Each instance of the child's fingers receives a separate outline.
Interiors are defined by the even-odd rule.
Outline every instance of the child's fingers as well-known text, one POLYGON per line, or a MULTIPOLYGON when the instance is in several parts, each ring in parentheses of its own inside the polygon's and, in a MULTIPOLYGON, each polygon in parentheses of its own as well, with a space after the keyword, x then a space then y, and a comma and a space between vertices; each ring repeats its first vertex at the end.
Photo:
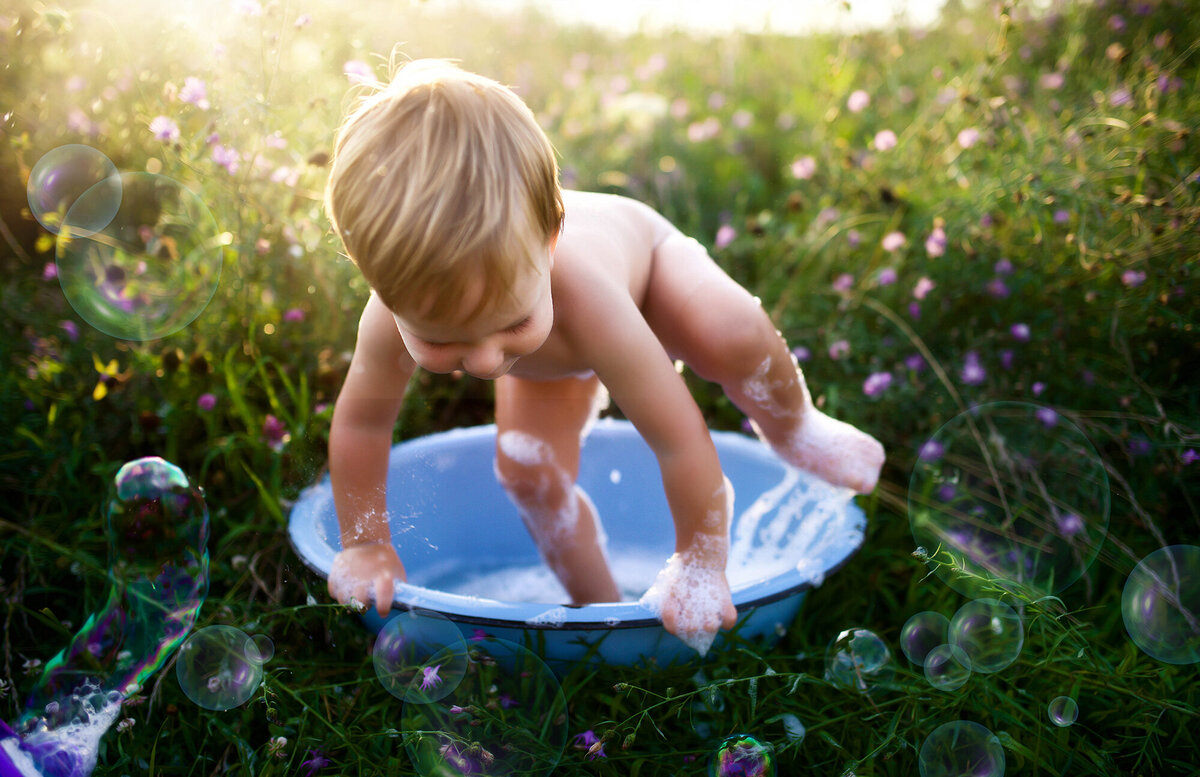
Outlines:
POLYGON ((727 629, 731 629, 736 625, 738 616, 736 607, 729 600, 726 604, 722 614, 722 628, 727 629))
POLYGON ((375 583, 375 592, 376 608, 380 617, 385 617, 391 608, 395 590, 394 585, 394 581, 390 573, 385 572, 377 577, 375 583))

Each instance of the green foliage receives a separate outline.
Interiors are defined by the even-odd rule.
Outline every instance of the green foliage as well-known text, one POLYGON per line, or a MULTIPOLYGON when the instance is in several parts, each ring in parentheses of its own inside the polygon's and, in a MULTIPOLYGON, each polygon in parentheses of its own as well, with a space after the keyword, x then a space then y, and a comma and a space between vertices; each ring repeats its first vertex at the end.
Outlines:
MULTIPOLYGON (((374 682, 367 636, 286 545, 287 507, 322 472, 334 398, 345 375, 366 287, 329 232, 320 201, 332 135, 348 102, 343 62, 363 60, 383 79, 393 44, 404 57, 444 56, 517 87, 558 147, 567 186, 624 193, 650 203, 706 244, 728 272, 758 295, 790 342, 809 351, 802 364, 819 405, 881 438, 890 456, 879 491, 862 501, 871 519, 864 550, 809 597, 801 617, 775 647, 749 644, 686 670, 576 669, 564 678, 572 735, 590 729, 605 742, 601 760, 568 746, 563 771, 621 775, 698 773, 722 737, 744 731, 774 743, 782 774, 913 774, 921 741, 941 721, 975 719, 1000 735, 1012 774, 1180 773, 1195 761, 1198 699, 1192 668, 1158 664, 1127 641, 1119 614, 1121 585, 1136 561, 1162 544, 1193 542, 1197 532, 1196 256, 1200 255, 1200 160, 1194 138, 1200 107, 1200 18, 1183 1, 1062 3, 1039 15, 1006 2, 971 11, 951 3, 937 26, 836 36, 638 34, 620 39, 534 14, 457 16, 451 4, 344 3, 311 9, 307 24, 288 3, 268 3, 258 16, 215 10, 203 17, 115 4, 17 2, 0 14, 5 66, 0 77, 0 200, 6 249, 0 253, 0 468, 1 716, 15 720, 30 679, 25 662, 48 659, 107 594, 101 497, 123 461, 162 454, 204 486, 212 514, 212 591, 200 619, 270 633, 278 650, 258 696, 227 714, 197 710, 164 670, 125 712, 137 725, 104 739, 97 774, 296 774, 313 749, 329 757, 328 774, 408 774, 395 701, 374 682), (1044 403, 1079 425, 1099 451, 1114 487, 1108 542, 1088 576, 1055 599, 1022 600, 1028 638, 1018 663, 950 694, 932 690, 897 651, 893 681, 864 695, 835 688, 823 679, 824 647, 845 627, 867 626, 895 647, 901 623, 920 609, 951 613, 962 601, 913 558, 904 497, 917 450, 946 421, 975 403, 1004 399, 1044 403), (54 265, 54 239, 27 214, 24 181, 41 155, 68 142, 102 149, 122 171, 160 172, 198 193, 230 240, 218 294, 192 326, 156 342, 115 341, 79 320, 46 270, 54 265), (1062 693, 1080 701, 1080 723, 1062 730, 1047 723, 1046 702, 1062 693), (148 127, 160 115, 177 123, 178 138, 163 142, 148 127), (207 106, 184 100, 189 76, 205 81, 207 106), (785 714, 804 722, 804 741, 786 736, 785 714), (854 111, 849 97, 861 89, 870 103, 854 111)), ((401 439, 490 419, 490 388, 465 379, 419 375, 396 432, 401 439)), ((688 377, 713 427, 738 428, 743 419, 717 389, 688 377)))

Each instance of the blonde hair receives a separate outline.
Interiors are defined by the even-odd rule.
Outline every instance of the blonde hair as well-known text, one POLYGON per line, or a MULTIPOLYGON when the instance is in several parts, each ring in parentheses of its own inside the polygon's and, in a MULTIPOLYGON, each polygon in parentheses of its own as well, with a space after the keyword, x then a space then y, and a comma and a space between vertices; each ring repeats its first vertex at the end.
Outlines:
POLYGON ((344 248, 381 300, 393 311, 416 310, 439 319, 462 318, 480 313, 505 297, 522 263, 536 265, 561 227, 564 213, 554 149, 527 106, 508 88, 488 78, 467 72, 447 60, 415 60, 397 69, 388 85, 380 85, 350 112, 339 131, 326 190, 326 209, 344 248), (460 310, 465 292, 482 279, 484 292, 474 311, 460 310))

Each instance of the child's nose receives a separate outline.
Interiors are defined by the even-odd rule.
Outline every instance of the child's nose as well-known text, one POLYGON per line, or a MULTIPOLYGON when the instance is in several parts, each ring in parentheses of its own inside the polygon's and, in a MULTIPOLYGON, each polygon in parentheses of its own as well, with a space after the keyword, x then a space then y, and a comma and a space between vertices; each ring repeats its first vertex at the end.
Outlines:
POLYGON ((477 375, 488 375, 499 369, 504 361, 504 354, 499 347, 492 345, 484 345, 472 349, 463 360, 463 367, 469 373, 477 375))

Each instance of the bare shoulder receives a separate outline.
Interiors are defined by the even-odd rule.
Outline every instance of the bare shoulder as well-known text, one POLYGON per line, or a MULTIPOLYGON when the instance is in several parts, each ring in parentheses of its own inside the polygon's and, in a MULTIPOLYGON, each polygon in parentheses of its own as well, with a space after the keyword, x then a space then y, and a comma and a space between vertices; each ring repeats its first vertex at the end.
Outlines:
POLYGON ((398 331, 392 313, 373 292, 364 307, 359 323, 357 341, 351 369, 364 368, 371 372, 412 371, 414 365, 398 331))
POLYGON ((564 190, 563 196, 566 213, 566 227, 563 235, 568 237, 573 228, 584 234, 592 235, 600 233, 615 237, 627 243, 647 245, 651 248, 674 228, 667 219, 645 203, 621 195, 564 190))

